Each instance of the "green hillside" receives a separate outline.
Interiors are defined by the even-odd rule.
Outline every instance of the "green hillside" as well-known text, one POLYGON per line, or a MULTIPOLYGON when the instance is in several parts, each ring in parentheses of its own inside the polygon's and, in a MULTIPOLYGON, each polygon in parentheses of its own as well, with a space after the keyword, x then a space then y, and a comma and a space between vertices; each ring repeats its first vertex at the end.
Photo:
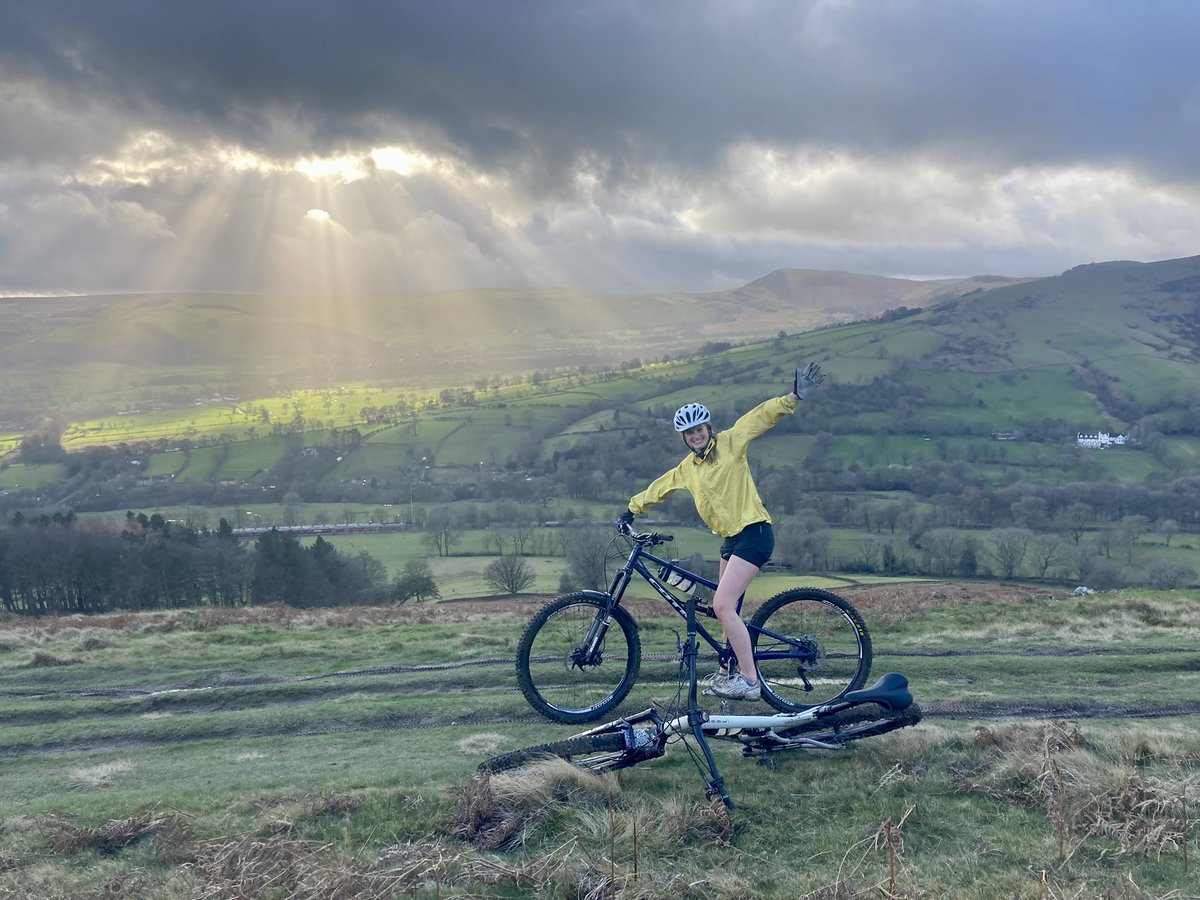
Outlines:
MULTIPOLYGON (((829 375, 822 388, 754 445, 751 457, 760 491, 779 527, 778 558, 803 571, 863 577, 1025 577, 1108 586, 1140 584, 1163 588, 1196 583, 1200 526, 1200 347, 1200 259, 1080 267, 1055 278, 970 293, 925 310, 899 307, 875 319, 746 342, 723 350, 597 372, 578 367, 451 384, 436 390, 353 382, 326 389, 289 390, 250 399, 211 398, 200 405, 68 421, 58 443, 12 435, 0 467, 0 509, 6 517, 101 516, 142 509, 178 521, 279 525, 340 522, 416 524, 447 591, 478 591, 454 558, 499 554, 530 526, 607 521, 629 496, 679 460, 684 451, 668 420, 680 403, 698 399, 710 406, 719 429, 762 400, 788 391, 795 366, 815 359, 829 375), (1102 450, 1077 446, 1077 432, 1127 435, 1126 444, 1102 450), (425 542, 447 530, 469 534, 454 551, 425 542)), ((567 530, 535 529, 541 535, 521 552, 535 558, 544 591, 561 572, 567 530)), ((700 524, 688 497, 675 496, 653 513, 683 533, 700 524)), ((390 538, 389 566, 415 558, 390 538)))
POLYGON ((661 433, 646 472, 678 450, 660 420, 687 399, 702 399, 725 424, 759 400, 785 390, 795 363, 817 359, 831 375, 828 384, 806 409, 763 440, 759 456, 772 465, 798 464, 812 452, 818 432, 836 437, 825 450, 841 465, 906 466, 929 459, 966 460, 997 481, 1015 469, 1030 480, 1067 482, 1107 473, 1123 481, 1197 470, 1198 369, 1200 258, 1153 264, 1119 263, 1080 267, 1055 278, 975 292, 923 311, 745 344, 723 352, 605 373, 509 380, 509 384, 421 393, 350 387, 251 401, 216 401, 181 415, 167 410, 73 423, 65 436, 66 447, 188 439, 201 444, 221 440, 222 449, 193 450, 183 466, 177 454, 151 453, 148 472, 192 479, 241 480, 267 476, 291 443, 320 444, 314 428, 354 428, 361 439, 322 470, 324 485, 375 478, 377 484, 406 484, 427 469, 442 479, 476 478, 481 470, 537 468, 591 440, 625 439, 640 444, 661 433), (1084 452, 1073 446, 1076 431, 1128 432, 1141 443, 1109 453, 1084 452))
POLYGON ((176 294, 41 298, 0 298, 0 427, 28 428, 50 412, 70 419, 147 409, 180 408, 211 397, 268 397, 286 391, 371 383, 426 389, 481 385, 540 370, 614 367, 631 358, 655 359, 688 353, 710 342, 755 339, 868 317, 898 306, 916 307, 1005 283, 1008 279, 972 279, 949 285, 837 273, 783 270, 735 291, 702 294, 604 295, 564 290, 503 290, 341 297, 176 294))

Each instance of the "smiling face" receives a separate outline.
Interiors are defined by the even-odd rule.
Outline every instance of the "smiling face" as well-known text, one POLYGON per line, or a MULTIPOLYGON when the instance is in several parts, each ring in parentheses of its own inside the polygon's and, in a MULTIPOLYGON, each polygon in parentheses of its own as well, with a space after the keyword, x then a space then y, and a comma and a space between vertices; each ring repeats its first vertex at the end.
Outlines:
POLYGON ((704 423, 688 429, 682 432, 683 439, 690 449, 695 452, 703 450, 709 442, 711 434, 711 429, 709 423, 704 423))

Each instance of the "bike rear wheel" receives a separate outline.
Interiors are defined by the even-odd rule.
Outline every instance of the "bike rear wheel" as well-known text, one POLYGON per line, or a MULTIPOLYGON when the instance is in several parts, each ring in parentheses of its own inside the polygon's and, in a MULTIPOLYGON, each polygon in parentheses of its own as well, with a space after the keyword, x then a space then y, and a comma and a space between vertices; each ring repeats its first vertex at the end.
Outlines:
POLYGON ((519 642, 516 662, 518 683, 523 694, 534 708, 553 721, 578 724, 599 719, 618 706, 629 692, 637 677, 641 659, 641 645, 636 622, 620 606, 609 610, 607 601, 581 592, 564 596, 544 606, 528 623, 519 642), (605 635, 597 652, 585 659, 584 645, 593 626, 606 620, 605 635))
POLYGON ((578 767, 594 771, 624 768, 628 755, 624 733, 607 733, 595 735, 581 735, 561 741, 525 748, 494 757, 481 764, 478 770, 493 773, 519 768, 546 758, 557 757, 570 762, 578 767))
POLYGON ((858 612, 847 601, 828 591, 814 588, 797 588, 780 593, 763 604, 751 620, 750 632, 764 700, 775 708, 787 712, 797 712, 825 703, 863 686, 869 676, 872 659, 872 645, 866 626, 858 612))
POLYGON ((923 718, 920 708, 915 703, 898 713, 869 704, 865 707, 856 707, 823 719, 812 721, 800 727, 778 731, 780 736, 791 738, 802 736, 825 744, 842 745, 854 740, 881 735, 905 727, 917 724, 923 718))

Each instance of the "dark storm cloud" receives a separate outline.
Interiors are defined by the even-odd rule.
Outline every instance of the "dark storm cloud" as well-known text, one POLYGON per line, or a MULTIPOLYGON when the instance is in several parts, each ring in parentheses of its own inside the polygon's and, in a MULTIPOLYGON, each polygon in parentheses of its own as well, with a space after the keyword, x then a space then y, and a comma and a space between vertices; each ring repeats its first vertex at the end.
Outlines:
MULTIPOLYGON (((509 187, 502 198, 448 177, 402 188, 404 207, 379 212, 366 228, 369 247, 403 232, 458 241, 457 252, 478 257, 470 277, 518 279, 515 257, 542 251, 564 279, 624 278, 629 284, 680 286, 688 271, 714 285, 752 267, 789 265, 966 274, 995 264, 1023 274, 1070 264, 1093 241, 1098 255, 1178 254, 1195 236, 1186 224, 1200 203, 1200 70, 1194 49, 1200 5, 1190 2, 787 0, 594 0, 421 0, 286 0, 171 2, 160 0, 9 0, 0 6, 0 208, 29 217, 0 224, 0 288, 30 281, 35 238, 55 231, 93 236, 69 269, 135 272, 180 230, 181 198, 222 181, 207 159, 219 149, 239 148, 286 168, 300 158, 362 155, 379 146, 401 146, 509 187), (170 146, 132 174, 117 161, 150 132, 170 146), (1101 225, 1085 203, 1097 189, 1106 196, 1101 225), (131 258, 107 260, 127 232, 131 258)), ((299 187, 243 179, 227 201, 253 208, 281 195, 304 203, 299 187)))
POLYGON ((214 132, 265 152, 299 154, 376 141, 398 129, 447 141, 481 162, 500 164, 534 153, 541 161, 567 160, 582 146, 618 158, 649 152, 706 162, 731 140, 801 141, 890 153, 930 147, 954 151, 971 147, 997 160, 1030 162, 1127 158, 1182 175, 1194 165, 1200 127, 1200 72, 1193 44, 1200 29, 1200 5, 1191 3, 731 2, 566 3, 562 2, 330 2, 311 0, 183 3, 143 2, 39 2, 9 4, 0 31, 6 70, 30 75, 45 90, 80 97, 112 111, 119 122, 214 132))

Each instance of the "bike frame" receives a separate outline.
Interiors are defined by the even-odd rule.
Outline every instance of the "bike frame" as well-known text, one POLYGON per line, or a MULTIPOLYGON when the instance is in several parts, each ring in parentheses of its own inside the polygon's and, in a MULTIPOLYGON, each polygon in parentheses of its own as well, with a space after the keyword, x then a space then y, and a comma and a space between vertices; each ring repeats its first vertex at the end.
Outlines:
MULTIPOLYGON (((681 618, 687 618, 689 605, 695 608, 696 600, 691 595, 687 601, 680 601, 648 567, 647 562, 664 567, 711 590, 716 590, 716 583, 684 568, 673 561, 659 557, 648 551, 636 538, 630 553, 625 563, 614 575, 606 595, 612 608, 618 607, 635 573, 646 581, 676 612, 681 618)), ((703 639, 717 654, 720 667, 732 671, 730 667, 736 664, 736 657, 731 647, 718 641, 701 625, 695 622, 693 613, 693 625, 697 636, 703 639)), ((590 654, 594 654, 601 645, 610 620, 607 616, 597 620, 584 644, 590 654)), ((747 629, 754 635, 765 635, 780 643, 789 645, 798 651, 804 650, 801 643, 786 636, 757 627, 747 622, 747 629)), ((791 654, 777 651, 759 653, 756 646, 755 660, 787 659, 791 654)), ((708 618, 716 618, 715 612, 707 605, 701 610, 708 618)), ((740 616, 744 595, 738 599, 737 611, 740 616)), ((655 535, 662 542, 673 540, 669 536, 655 535)))
POLYGON ((681 648, 688 686, 686 714, 666 719, 654 708, 595 727, 583 735, 622 733, 625 739, 624 766, 664 755, 667 742, 673 737, 693 737, 702 753, 703 765, 697 762, 709 799, 718 797, 731 809, 734 805, 727 791, 708 742, 709 738, 739 742, 746 757, 785 750, 806 749, 841 750, 845 744, 817 740, 804 735, 788 736, 778 733, 804 723, 822 720, 858 706, 874 703, 899 713, 913 705, 905 677, 895 673, 886 674, 873 687, 848 693, 837 699, 800 712, 765 715, 745 715, 714 714, 700 708, 697 687, 698 631, 695 598, 690 596, 683 608, 688 630, 686 641, 681 648), (653 726, 652 733, 636 727, 646 722, 653 726))
MULTIPOLYGON (((662 566, 714 591, 717 584, 647 550, 644 545, 672 540, 668 535, 653 535, 644 541, 637 535, 625 564, 615 574, 608 589, 609 611, 619 605, 635 573, 644 579, 686 621, 687 639, 680 649, 688 683, 687 713, 666 721, 654 708, 595 728, 583 734, 624 732, 631 763, 663 755, 668 739, 675 736, 693 736, 702 753, 705 766, 699 766, 708 798, 719 797, 728 808, 733 806, 708 743, 709 738, 741 742, 744 755, 788 749, 842 749, 842 745, 818 741, 804 736, 786 737, 777 732, 807 722, 822 719, 865 703, 879 703, 899 711, 913 703, 903 676, 887 675, 872 688, 848 693, 840 698, 800 712, 765 715, 711 714, 699 706, 697 685, 698 639, 703 638, 716 652, 723 667, 736 659, 730 647, 721 645, 697 620, 698 600, 691 594, 682 602, 647 568, 647 562, 662 566), (651 722, 656 730, 653 739, 638 735, 634 725, 651 722)), ((581 650, 588 654, 599 652, 612 615, 598 615, 581 650)), ((746 623, 748 628, 799 649, 800 642, 746 623)), ((773 652, 759 656, 756 650, 755 659, 788 658, 788 653, 773 652)), ((716 615, 707 605, 701 609, 711 619, 716 615)), ((740 614, 744 594, 737 607, 740 614)))
MULTIPOLYGON (((835 699, 793 712, 778 712, 767 715, 730 715, 724 702, 715 714, 700 707, 697 670, 701 637, 716 653, 724 666, 736 660, 732 650, 721 645, 697 620, 698 610, 715 619, 714 611, 686 590, 682 600, 667 588, 676 573, 714 591, 718 584, 646 549, 673 540, 672 536, 654 533, 638 534, 625 527, 621 532, 632 542, 628 557, 611 579, 608 591, 587 590, 568 595, 549 605, 526 627, 521 654, 541 627, 561 610, 591 606, 594 611, 583 640, 570 651, 569 666, 583 668, 604 664, 604 638, 615 619, 623 629, 639 627, 627 611, 617 610, 635 574, 644 579, 686 622, 686 640, 676 640, 680 658, 680 692, 666 708, 654 707, 601 724, 568 739, 503 755, 480 767, 492 772, 515 767, 542 756, 557 756, 590 770, 620 769, 663 756, 672 738, 684 742, 705 784, 708 799, 719 797, 727 807, 734 807, 708 742, 713 739, 740 743, 743 757, 800 749, 842 750, 848 742, 878 735, 919 722, 921 716, 902 673, 885 673, 872 687, 842 692, 835 699), (684 678, 687 684, 686 708, 681 695, 684 678), (663 567, 658 577, 649 568, 652 564, 663 567)), ((789 660, 800 663, 799 674, 812 657, 815 637, 789 637, 747 622, 755 647, 755 660, 789 660), (766 634, 772 640, 760 653, 756 640, 766 634)), ((834 600, 843 617, 859 632, 861 655, 864 626, 848 604, 830 595, 823 602, 834 600)), ((823 599, 817 596, 792 597, 785 591, 761 618, 765 622, 795 599, 823 599)), ((620 686, 628 690, 631 677, 628 668, 620 686)), ((768 703, 781 699, 767 690, 768 703)), ((519 678, 528 676, 518 660, 519 678)), ((606 708, 615 707, 611 693, 606 708)), ((556 666, 562 657, 551 654, 556 666)), ((738 599, 738 614, 745 596, 738 599)))

